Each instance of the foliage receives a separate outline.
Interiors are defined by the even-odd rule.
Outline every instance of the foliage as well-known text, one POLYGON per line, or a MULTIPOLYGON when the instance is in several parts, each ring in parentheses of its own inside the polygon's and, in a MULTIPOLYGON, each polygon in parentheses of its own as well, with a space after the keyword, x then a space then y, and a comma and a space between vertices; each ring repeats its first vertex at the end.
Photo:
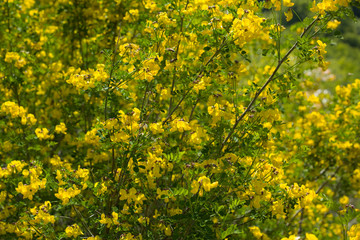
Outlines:
POLYGON ((53 1, 37 0, 8 0, 0 2, 0 41, 0 92, 0 179, 0 234, 3 239, 306 239, 359 239, 358 208, 355 199, 359 197, 360 169, 358 158, 360 154, 360 79, 335 88, 334 93, 322 89, 322 82, 333 78, 324 57, 333 34, 341 20, 351 15, 351 4, 360 4, 346 0, 327 0, 310 3, 310 15, 288 25, 284 24, 296 15, 291 0, 251 1, 221 0, 168 1, 96 0, 53 1), (329 38, 320 39, 322 33, 329 38))

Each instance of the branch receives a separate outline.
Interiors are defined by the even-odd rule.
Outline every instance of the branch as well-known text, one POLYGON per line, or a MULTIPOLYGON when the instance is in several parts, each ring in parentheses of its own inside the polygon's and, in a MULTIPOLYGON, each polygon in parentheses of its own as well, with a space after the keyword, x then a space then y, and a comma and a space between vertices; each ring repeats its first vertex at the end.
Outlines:
POLYGON ((115 67, 116 57, 117 50, 119 46, 121 35, 121 24, 120 22, 118 37, 113 53, 112 66, 110 72, 108 84, 106 92, 105 101, 104 114, 105 122, 107 119, 107 112, 108 98, 110 86, 111 81, 113 73, 115 67))
POLYGON ((90 230, 87 224, 86 223, 86 222, 83 216, 75 206, 73 205, 72 207, 74 208, 76 212, 80 217, 82 224, 86 229, 91 236, 95 236, 94 235, 90 230))
MULTIPOLYGON (((226 38, 224 38, 222 43, 221 45, 210 58, 205 64, 201 70, 200 71, 195 78, 196 81, 201 75, 204 71, 206 66, 211 62, 212 62, 215 57, 219 54, 221 50, 225 45, 226 38)), ((185 93, 177 104, 168 115, 166 118, 162 123, 162 125, 163 125, 170 119, 172 115, 177 109, 181 104, 188 94, 190 93, 193 88, 193 86, 191 86, 185 93)))
MULTIPOLYGON (((265 90, 267 86, 275 77, 275 75, 281 66, 287 59, 289 56, 295 49, 299 43, 298 39, 294 44, 288 51, 285 55, 278 63, 278 64, 275 69, 271 75, 265 83, 256 93, 254 97, 248 106, 245 110, 236 121, 229 133, 225 139, 222 143, 219 152, 221 153, 222 150, 227 142, 233 134, 236 128, 242 119, 244 118, 256 101, 261 93, 265 90)), ((306 28, 305 27, 303 32, 300 36, 300 38, 303 38, 307 31, 310 30, 315 23, 319 18, 319 16, 317 16, 306 28)))

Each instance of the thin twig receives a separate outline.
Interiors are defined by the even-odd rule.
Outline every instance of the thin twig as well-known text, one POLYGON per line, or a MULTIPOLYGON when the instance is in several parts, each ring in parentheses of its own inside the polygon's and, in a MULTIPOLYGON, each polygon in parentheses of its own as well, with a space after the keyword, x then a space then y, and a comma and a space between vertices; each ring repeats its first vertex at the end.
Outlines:
MULTIPOLYGON (((269 83, 274 79, 275 75, 281 66, 287 59, 289 56, 295 49, 299 43, 298 39, 294 44, 288 51, 285 55, 279 62, 275 69, 271 75, 265 83, 256 93, 254 97, 248 106, 238 119, 236 121, 229 133, 225 139, 222 143, 221 148, 220 146, 220 154, 222 150, 227 142, 233 134, 236 128, 242 119, 244 118, 256 101, 261 93, 265 90, 269 83)), ((312 28, 312 27, 319 18, 319 16, 313 20, 304 30, 302 34, 301 33, 300 38, 303 38, 307 31, 312 28)))
POLYGON ((78 215, 80 216, 81 221, 83 225, 90 234, 91 236, 95 236, 94 235, 90 230, 87 224, 86 223, 86 222, 83 216, 75 206, 73 204, 73 207, 78 215))
POLYGON ((118 37, 113 54, 112 65, 110 72, 109 79, 106 91, 105 101, 104 114, 105 122, 107 119, 107 110, 108 98, 110 86, 111 81, 113 72, 114 70, 116 57, 117 49, 118 49, 121 36, 121 24, 120 22, 119 34, 118 32, 118 37))
MULTIPOLYGON (((196 81, 201 75, 204 71, 206 66, 211 62, 212 62, 215 57, 220 53, 220 51, 225 45, 226 38, 224 38, 222 44, 215 52, 205 64, 201 70, 200 71, 195 78, 196 81)), ((193 86, 191 86, 185 93, 177 104, 168 115, 164 121, 163 120, 162 125, 164 125, 171 117, 175 111, 176 111, 183 101, 193 88, 193 86)))
POLYGON ((299 222, 299 226, 298 235, 301 235, 302 231, 302 225, 304 218, 304 211, 305 213, 304 208, 302 208, 300 212, 301 212, 300 221, 299 222))

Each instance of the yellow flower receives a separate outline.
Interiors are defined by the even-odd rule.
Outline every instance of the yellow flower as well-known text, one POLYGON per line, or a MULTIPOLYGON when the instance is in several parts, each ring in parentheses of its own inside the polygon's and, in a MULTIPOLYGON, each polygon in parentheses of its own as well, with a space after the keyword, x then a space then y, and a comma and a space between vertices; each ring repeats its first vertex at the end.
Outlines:
POLYGON ((182 132, 186 131, 191 130, 191 128, 189 124, 189 123, 182 119, 178 119, 180 120, 176 120, 172 122, 172 128, 170 130, 171 132, 178 131, 182 133, 182 132))
POLYGON ((297 236, 293 235, 289 236, 287 239, 286 237, 281 239, 282 240, 296 240, 299 238, 297 236))
POLYGON ((288 21, 288 22, 292 20, 293 16, 293 13, 291 8, 289 8, 287 12, 284 12, 284 13, 286 17, 286 21, 288 21))
POLYGON ((355 224, 351 226, 350 231, 348 231, 349 240, 359 240, 360 238, 360 224, 355 224))
POLYGON ((139 10, 137 9, 132 9, 128 12, 127 12, 124 18, 124 20, 131 22, 136 21, 138 19, 139 15, 139 10))
POLYGON ((260 230, 257 226, 251 226, 253 227, 249 227, 250 232, 253 234, 256 239, 261 239, 261 238, 263 235, 260 230))
POLYGON ((100 240, 102 239, 98 236, 94 236, 96 237, 89 237, 85 239, 87 240, 100 240))
POLYGON ((13 61, 18 61, 20 59, 20 55, 18 53, 14 52, 7 52, 5 56, 5 62, 8 62, 9 63, 13 61))
POLYGON ((330 29, 334 30, 335 29, 339 26, 341 22, 337 20, 332 20, 334 21, 329 21, 327 24, 327 28, 330 29))
POLYGON ((264 20, 256 15, 255 15, 253 11, 249 11, 246 15, 242 17, 242 19, 237 18, 233 21, 233 25, 231 29, 232 33, 233 31, 233 36, 235 40, 235 44, 241 47, 242 47, 247 43, 255 39, 264 38, 264 39, 268 37, 266 31, 265 33, 261 24, 264 20))
POLYGON ((0 203, 4 202, 6 200, 7 192, 5 191, 1 191, 0 194, 0 203))
POLYGON ((318 47, 319 54, 323 56, 323 55, 327 53, 326 49, 325 51, 326 44, 324 43, 320 40, 317 41, 317 42, 319 46, 318 47))
POLYGON ((62 200, 62 204, 65 205, 69 202, 70 199, 80 194, 81 190, 79 190, 74 184, 73 187, 68 189, 60 188, 58 189, 58 193, 55 194, 55 197, 60 198, 58 199, 62 200))
POLYGON ((166 230, 164 231, 166 236, 171 236, 172 234, 172 232, 170 226, 168 226, 164 229, 166 230))
POLYGON ((66 232, 67 237, 72 238, 70 237, 76 238, 80 235, 83 235, 83 233, 80 228, 77 224, 72 224, 74 225, 68 226, 65 230, 65 234, 66 232))
POLYGON ((85 134, 85 142, 91 145, 95 145, 96 146, 100 144, 100 138, 97 134, 97 129, 95 128, 89 131, 85 134))
POLYGON ((108 225, 107 226, 107 228, 110 228, 112 223, 112 220, 111 219, 106 217, 105 214, 101 214, 101 220, 98 221, 102 224, 108 225))
POLYGON ((53 139, 54 137, 53 135, 49 134, 49 130, 45 128, 39 129, 41 128, 36 128, 35 131, 36 136, 40 139, 38 140, 42 140, 53 139))
POLYGON ((131 203, 132 201, 136 201, 137 199, 136 193, 137 195, 137 190, 134 188, 132 188, 128 191, 127 191, 123 189, 120 190, 120 200, 127 200, 128 203, 131 203))
POLYGON ((225 22, 231 22, 233 20, 233 16, 230 12, 230 14, 225 14, 222 16, 222 20, 225 22))
POLYGON ((56 125, 55 130, 56 133, 61 133, 66 134, 66 130, 67 130, 65 123, 61 123, 58 125, 56 125))
POLYGON ((23 198, 27 198, 31 200, 33 199, 33 196, 35 193, 31 187, 32 186, 26 185, 28 184, 24 184, 21 182, 17 184, 19 185, 18 186, 15 190, 23 195, 23 198))
POLYGON ((191 184, 191 189, 192 187, 191 193, 196 194, 199 190, 199 182, 195 180, 193 180, 191 184))
POLYGON ((156 59, 158 58, 152 58, 148 60, 146 60, 143 62, 143 66, 140 71, 139 74, 139 78, 147 80, 148 82, 152 81, 159 71, 160 69, 159 63, 158 65, 159 60, 156 59))
POLYGON ((151 123, 150 125, 150 129, 153 134, 163 133, 164 131, 163 127, 162 129, 162 124, 160 123, 151 123))
POLYGON ((272 207, 271 205, 272 214, 276 216, 277 218, 278 219, 282 217, 285 217, 284 210, 284 208, 282 200, 278 201, 274 201, 272 207))
POLYGON ((208 192, 213 188, 215 188, 218 186, 218 182, 213 182, 212 184, 210 180, 208 177, 204 176, 203 176, 199 178, 198 181, 193 180, 192 184, 191 185, 192 188, 191 193, 196 194, 199 190, 199 196, 203 196, 203 191, 204 189, 207 193, 208 192))
POLYGON ((340 198, 339 201, 342 205, 345 205, 349 203, 349 198, 346 196, 344 196, 340 198))
POLYGON ((292 0, 284 0, 283 3, 284 6, 287 7, 291 7, 295 4, 290 1, 292 0))
POLYGON ((313 234, 306 233, 306 237, 305 240, 318 240, 318 238, 313 234))
POLYGON ((120 223, 118 221, 118 213, 114 212, 112 212, 112 218, 113 216, 112 220, 114 225, 119 225, 120 223))

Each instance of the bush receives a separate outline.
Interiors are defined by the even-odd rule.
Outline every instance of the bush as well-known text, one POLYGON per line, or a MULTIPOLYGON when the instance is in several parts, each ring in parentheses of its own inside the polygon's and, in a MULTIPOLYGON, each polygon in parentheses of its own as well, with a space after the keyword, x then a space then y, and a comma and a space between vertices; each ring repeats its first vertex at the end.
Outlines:
POLYGON ((320 82, 334 78, 326 70, 328 64, 324 59, 327 44, 317 36, 321 33, 335 30, 338 21, 350 13, 350 1, 325 0, 312 6, 310 16, 286 29, 278 20, 284 15, 290 22, 294 3, 290 1, 168 1, 94 0, 54 1, 9 0, 0 3, 1 15, 0 104, 0 156, 2 168, 0 172, 0 235, 5 239, 293 239, 320 239, 359 238, 357 219, 359 214, 356 199, 359 195, 360 168, 357 160, 360 154, 359 103, 360 79, 346 86, 337 86, 334 94, 320 88, 320 82))

